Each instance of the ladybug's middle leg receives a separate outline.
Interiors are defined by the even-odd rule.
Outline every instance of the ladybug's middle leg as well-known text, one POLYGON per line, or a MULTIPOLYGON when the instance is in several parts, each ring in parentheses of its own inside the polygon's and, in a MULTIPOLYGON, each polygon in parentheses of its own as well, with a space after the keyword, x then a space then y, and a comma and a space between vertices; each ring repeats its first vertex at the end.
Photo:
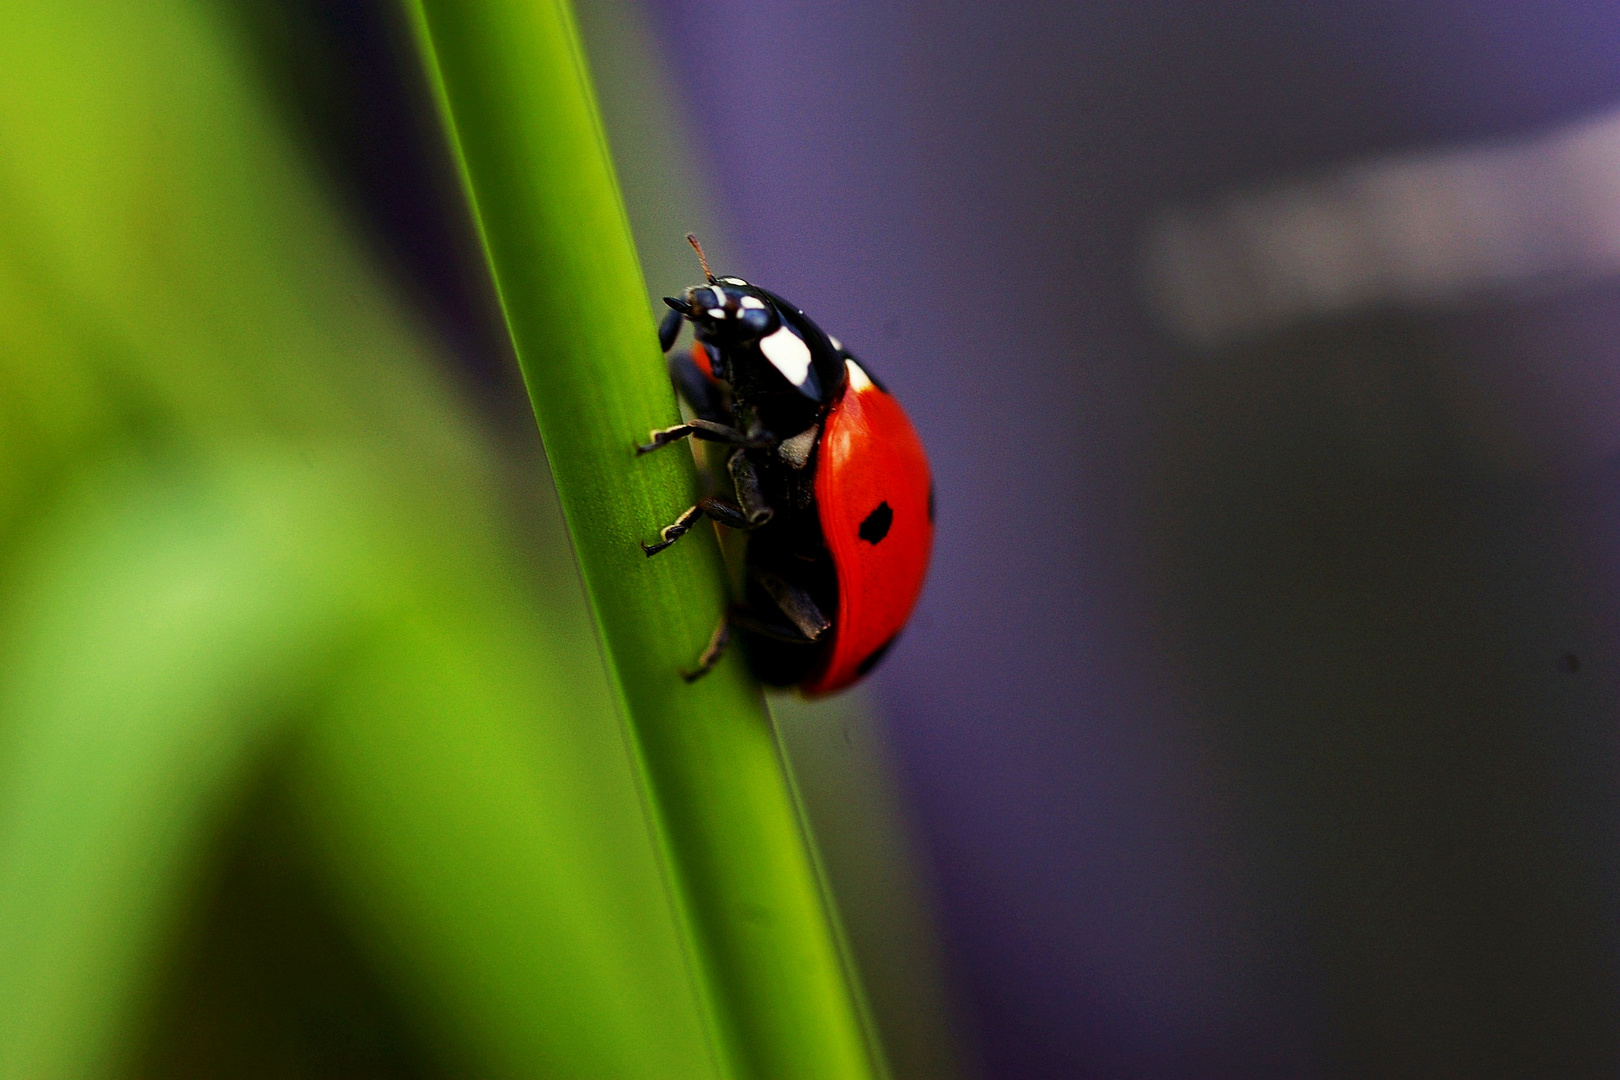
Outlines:
POLYGON ((746 516, 748 528, 758 528, 770 521, 775 512, 764 497, 762 484, 757 471, 744 449, 739 448, 730 455, 727 465, 738 500, 746 516))
POLYGON ((733 501, 720 496, 707 496, 680 515, 675 522, 660 531, 660 540, 652 544, 642 543, 642 548, 647 555, 651 556, 667 548, 690 530, 700 517, 706 516, 728 527, 747 531, 755 526, 748 513, 733 501))
POLYGON ((661 530, 659 542, 641 545, 649 557, 668 547, 690 530, 700 517, 706 516, 728 527, 745 531, 761 527, 771 519, 773 510, 764 500, 758 476, 745 454, 740 450, 733 454, 728 464, 738 496, 737 502, 718 496, 705 497, 687 510, 673 523, 661 530))

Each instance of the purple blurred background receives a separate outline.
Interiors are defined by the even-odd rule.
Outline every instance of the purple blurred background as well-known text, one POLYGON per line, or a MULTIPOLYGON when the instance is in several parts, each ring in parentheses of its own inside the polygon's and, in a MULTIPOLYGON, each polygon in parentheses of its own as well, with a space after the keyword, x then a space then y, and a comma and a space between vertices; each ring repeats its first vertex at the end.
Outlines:
POLYGON ((1140 296, 1143 239, 1160 211, 1387 154, 1532 136, 1620 104, 1620 8, 1583 3, 889 4, 648 1, 647 9, 737 244, 718 262, 793 298, 871 363, 905 401, 934 456, 941 512, 937 560, 916 622, 875 679, 940 892, 950 957, 975 1049, 987 1076, 1611 1075, 1620 1064, 1616 714, 1620 291, 1601 274, 1292 320, 1209 350, 1161 334, 1140 296))

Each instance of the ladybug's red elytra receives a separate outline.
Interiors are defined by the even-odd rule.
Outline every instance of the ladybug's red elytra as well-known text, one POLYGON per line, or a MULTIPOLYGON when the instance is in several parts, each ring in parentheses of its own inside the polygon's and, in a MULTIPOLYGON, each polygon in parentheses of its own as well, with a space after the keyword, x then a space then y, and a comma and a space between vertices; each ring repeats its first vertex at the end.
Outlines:
POLYGON ((702 263, 706 281, 664 301, 670 308, 659 329, 677 391, 692 413, 692 420, 653 433, 638 455, 689 437, 730 447, 725 466, 733 496, 707 495, 661 532, 658 542, 641 545, 649 557, 666 549, 704 516, 746 534, 743 599, 729 608, 694 670, 682 674, 690 682, 711 671, 727 647, 733 629, 740 631, 751 667, 766 684, 796 687, 808 697, 832 693, 857 681, 877 664, 905 625, 922 589, 933 540, 934 496, 926 454, 902 407, 852 354, 785 299, 739 278, 712 276, 696 238, 688 236, 702 263), (691 351, 671 350, 685 322, 693 324, 691 351))

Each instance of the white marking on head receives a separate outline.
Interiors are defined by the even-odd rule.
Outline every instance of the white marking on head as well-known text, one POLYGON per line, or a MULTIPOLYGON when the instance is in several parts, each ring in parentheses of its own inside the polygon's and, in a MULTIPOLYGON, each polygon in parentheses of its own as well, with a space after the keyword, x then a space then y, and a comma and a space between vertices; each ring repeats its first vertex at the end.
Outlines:
POLYGON ((707 313, 711 318, 718 319, 726 317, 728 312, 722 308, 716 307, 708 309, 707 313))
POLYGON ((810 350, 804 341, 787 326, 783 325, 771 334, 761 339, 759 343, 761 351, 777 370, 795 386, 802 387, 808 378, 812 359, 810 350))
POLYGON ((873 384, 869 377, 853 359, 846 359, 846 367, 848 375, 850 389, 858 393, 873 388, 873 384))
POLYGON ((717 279, 719 282, 739 286, 747 286, 748 283, 744 280, 736 277, 722 277, 717 279))
POLYGON ((762 309, 766 306, 760 298, 750 295, 744 295, 740 300, 740 304, 743 309, 762 309))
POLYGON ((829 335, 829 339, 835 350, 842 351, 844 347, 839 339, 829 335))

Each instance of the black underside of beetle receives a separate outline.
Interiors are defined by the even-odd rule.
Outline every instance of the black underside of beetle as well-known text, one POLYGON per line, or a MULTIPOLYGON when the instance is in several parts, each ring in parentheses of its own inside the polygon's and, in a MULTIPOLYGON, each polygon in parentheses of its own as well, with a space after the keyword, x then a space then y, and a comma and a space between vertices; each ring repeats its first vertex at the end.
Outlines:
MULTIPOLYGON (((776 511, 771 521, 748 535, 747 546, 744 610, 756 618, 792 629, 792 624, 779 613, 779 607, 762 583, 772 574, 805 591, 833 626, 837 625, 838 591, 836 574, 831 554, 824 544, 813 489, 814 463, 802 470, 792 470, 779 460, 761 464, 762 489, 776 511)), ((817 642, 791 642, 759 632, 738 619, 748 660, 757 677, 768 685, 789 686, 804 681, 820 663, 833 634, 830 628, 817 642)), ((751 457, 764 452, 746 451, 751 457)))

